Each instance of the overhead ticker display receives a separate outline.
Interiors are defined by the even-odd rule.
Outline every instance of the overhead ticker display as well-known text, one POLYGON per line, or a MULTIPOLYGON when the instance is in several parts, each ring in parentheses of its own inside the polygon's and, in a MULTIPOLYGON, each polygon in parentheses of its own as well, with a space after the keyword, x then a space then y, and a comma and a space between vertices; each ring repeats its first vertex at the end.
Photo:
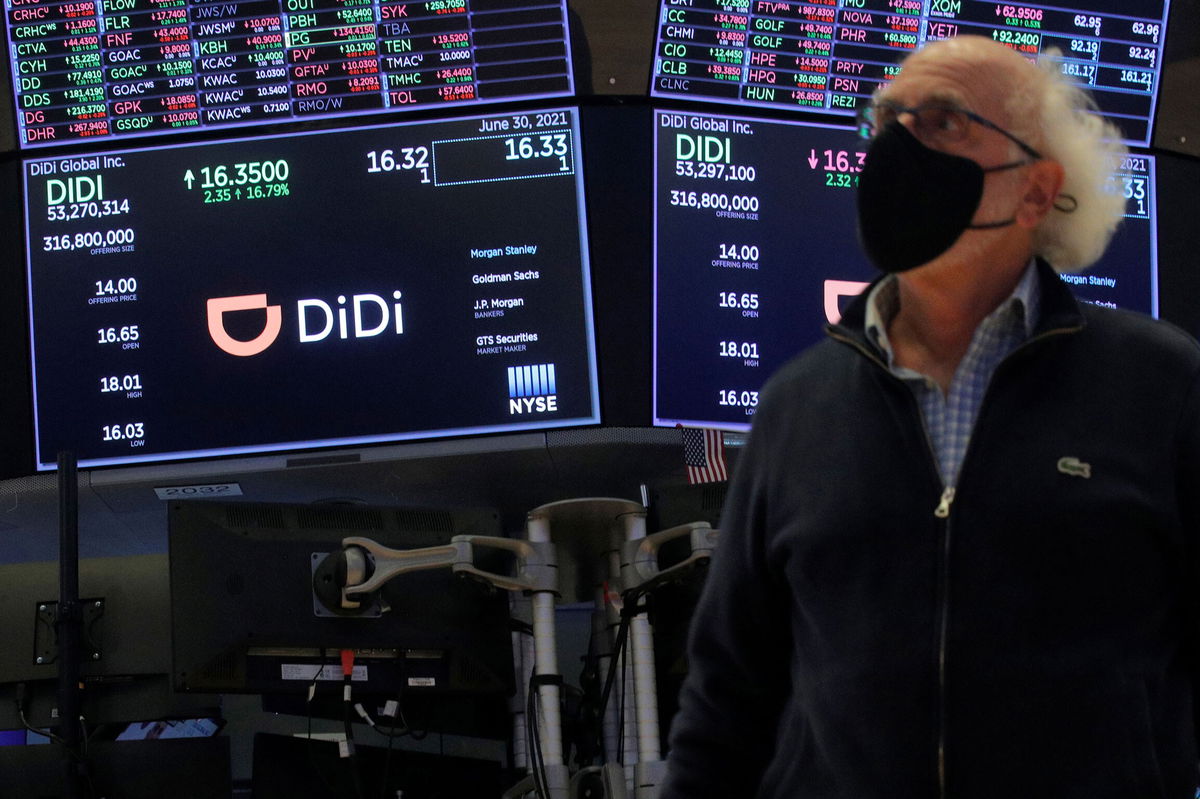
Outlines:
POLYGON ((561 109, 30 160, 24 164, 37 466, 52 469, 57 451, 70 450, 83 467, 598 423, 595 353, 576 109, 561 109))
POLYGON ((567 95, 574 91, 564 0, 167 0, 5 0, 9 55, 21 146, 33 147, 285 121, 567 95))
POLYGON ((990 37, 1032 58, 1052 58, 1064 73, 1090 87, 1101 112, 1115 123, 1128 143, 1148 146, 1159 84, 1169 0, 1082 0, 1074 7, 1027 3, 1001 3, 977 0, 661 0, 651 95, 852 116, 856 107, 898 72, 897 62, 927 42, 968 34, 990 37))
MULTIPOLYGON (((661 111, 655 114, 654 327, 654 424, 668 426, 679 424, 748 430, 765 380, 785 362, 824 337, 823 326, 838 321, 847 302, 879 274, 861 252, 857 240, 855 190, 865 156, 855 132, 833 126, 661 111)), ((1155 221, 1154 160, 1150 155, 1128 155, 1110 185, 1127 199, 1126 218, 1101 260, 1083 273, 1060 275, 1081 301, 1158 315, 1155 221)))

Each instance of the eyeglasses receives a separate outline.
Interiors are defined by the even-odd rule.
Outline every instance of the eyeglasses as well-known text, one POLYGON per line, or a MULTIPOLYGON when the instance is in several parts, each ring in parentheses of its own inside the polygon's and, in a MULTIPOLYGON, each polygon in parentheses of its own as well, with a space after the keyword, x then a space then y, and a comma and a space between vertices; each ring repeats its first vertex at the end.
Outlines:
POLYGON ((924 141, 937 144, 958 142, 965 139, 969 126, 973 122, 995 131, 1006 137, 1032 158, 1041 159, 1041 154, 1017 137, 983 117, 953 104, 941 101, 933 101, 910 107, 886 100, 876 100, 859 107, 856 114, 857 131, 863 139, 871 139, 882 129, 899 118, 903 113, 913 116, 913 129, 916 136, 924 141))

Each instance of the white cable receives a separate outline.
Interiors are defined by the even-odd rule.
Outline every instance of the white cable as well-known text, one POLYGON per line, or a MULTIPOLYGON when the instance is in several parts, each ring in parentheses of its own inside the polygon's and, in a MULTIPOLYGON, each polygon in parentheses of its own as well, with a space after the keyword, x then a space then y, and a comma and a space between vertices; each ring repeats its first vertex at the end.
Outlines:
POLYGON ((370 727, 374 728, 376 727, 376 723, 366 711, 361 703, 356 703, 352 706, 356 712, 370 727))

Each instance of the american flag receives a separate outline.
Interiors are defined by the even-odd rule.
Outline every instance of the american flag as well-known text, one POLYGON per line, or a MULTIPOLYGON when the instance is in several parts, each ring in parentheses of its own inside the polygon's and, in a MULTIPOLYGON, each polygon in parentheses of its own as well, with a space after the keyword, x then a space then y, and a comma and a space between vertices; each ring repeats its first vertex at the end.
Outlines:
POLYGON ((723 433, 719 430, 704 428, 683 428, 684 457, 689 485, 693 484, 724 481, 728 479, 724 451, 723 433))

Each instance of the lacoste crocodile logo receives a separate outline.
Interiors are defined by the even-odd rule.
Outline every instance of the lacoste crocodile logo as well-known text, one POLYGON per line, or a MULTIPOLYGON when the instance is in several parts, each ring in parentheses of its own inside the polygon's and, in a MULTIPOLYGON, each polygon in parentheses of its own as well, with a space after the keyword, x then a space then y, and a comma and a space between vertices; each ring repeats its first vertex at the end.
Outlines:
POLYGON ((1077 457, 1061 457, 1057 463, 1057 469, 1060 473, 1071 476, 1080 477, 1087 479, 1091 477, 1091 468, 1090 464, 1080 461, 1077 457))

